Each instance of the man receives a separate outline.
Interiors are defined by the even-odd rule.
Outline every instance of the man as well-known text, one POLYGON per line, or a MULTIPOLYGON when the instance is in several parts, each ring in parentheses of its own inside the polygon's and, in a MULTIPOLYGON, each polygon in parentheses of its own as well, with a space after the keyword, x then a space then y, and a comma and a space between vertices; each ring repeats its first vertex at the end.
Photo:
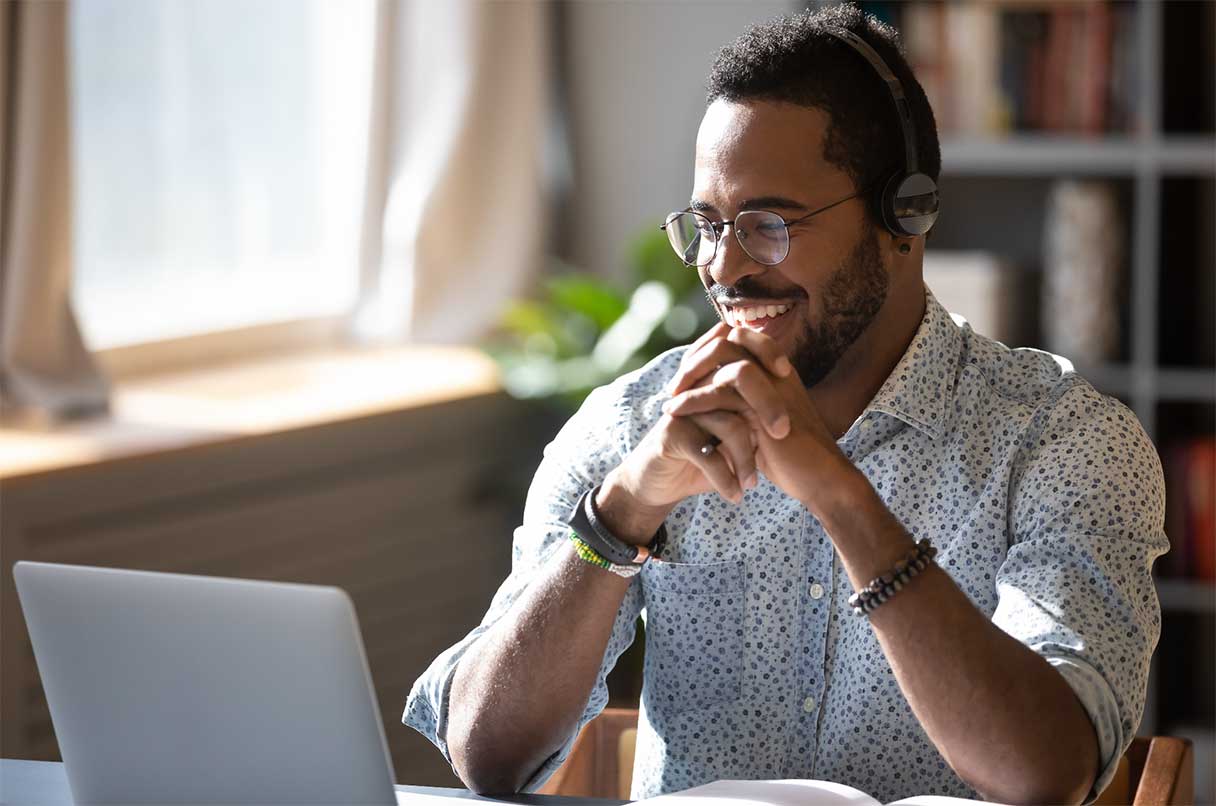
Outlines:
POLYGON ((1154 449, 1128 409, 1097 392, 1054 355, 995 343, 952 319, 922 284, 923 235, 896 235, 876 210, 874 184, 906 161, 891 89, 839 32, 861 36, 896 74, 910 103, 920 170, 936 179, 940 162, 932 111, 898 50, 897 33, 849 5, 757 25, 720 53, 709 79, 709 104, 697 136, 692 204, 667 220, 678 253, 697 268, 721 323, 696 341, 593 393, 545 452, 515 539, 514 566, 480 627, 437 659, 409 696, 404 721, 432 738, 471 789, 492 793, 537 788, 561 764, 579 728, 605 706, 605 676, 631 640, 639 611, 647 618, 645 668, 633 795, 638 798, 725 778, 821 778, 852 784, 885 801, 924 792, 1016 802, 1079 802, 1103 789, 1138 726, 1160 614, 1150 575, 1151 561, 1165 551, 1163 481, 1154 449), (620 543, 659 551, 634 577, 576 514, 587 510, 620 543))

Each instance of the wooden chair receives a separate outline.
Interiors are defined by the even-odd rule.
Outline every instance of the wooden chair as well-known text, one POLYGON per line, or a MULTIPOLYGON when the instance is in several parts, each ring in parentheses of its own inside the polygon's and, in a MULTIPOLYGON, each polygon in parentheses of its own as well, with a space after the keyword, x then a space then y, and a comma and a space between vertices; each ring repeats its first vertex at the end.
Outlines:
POLYGON ((1134 806, 1171 806, 1194 803, 1194 779, 1192 746, 1190 740, 1166 736, 1136 737, 1120 762, 1115 777, 1095 802, 1095 806, 1129 805, 1134 806))
MULTIPOLYGON (((609 708, 588 724, 577 738, 569 758, 539 792, 546 794, 629 800, 638 713, 636 709, 609 708)), ((1172 806, 1193 803, 1193 755, 1190 740, 1156 735, 1151 738, 1137 737, 1121 760, 1115 778, 1095 802, 1095 806, 1172 806)))
POLYGON ((544 794, 629 800, 638 721, 638 709, 607 708, 583 728, 576 740, 569 757, 539 792, 544 794))

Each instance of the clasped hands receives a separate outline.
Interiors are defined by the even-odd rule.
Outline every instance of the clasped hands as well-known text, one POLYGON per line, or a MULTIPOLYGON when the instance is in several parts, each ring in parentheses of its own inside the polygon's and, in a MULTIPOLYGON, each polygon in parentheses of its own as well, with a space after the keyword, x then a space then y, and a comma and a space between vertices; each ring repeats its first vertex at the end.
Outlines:
POLYGON ((667 509, 688 496, 714 491, 732 503, 741 503, 745 490, 756 486, 758 470, 785 492, 815 512, 817 495, 852 466, 838 447, 788 358, 774 340, 760 332, 719 323, 689 347, 670 386, 672 397, 663 407, 663 416, 618 470, 640 505, 667 509), (715 450, 702 452, 703 446, 717 442, 715 450))

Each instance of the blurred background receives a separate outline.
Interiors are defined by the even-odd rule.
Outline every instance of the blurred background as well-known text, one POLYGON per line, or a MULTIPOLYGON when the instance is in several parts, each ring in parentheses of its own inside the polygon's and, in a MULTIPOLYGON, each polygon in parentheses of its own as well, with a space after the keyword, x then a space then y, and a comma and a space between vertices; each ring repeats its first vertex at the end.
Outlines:
MULTIPOLYGON (((0 5, 0 165, 0 405, 0 756, 58 759, 57 746, 11 582, 12 562, 29 559, 335 584, 350 591, 359 613, 399 781, 454 785, 440 754, 398 722, 408 687, 432 658, 475 625, 510 565, 510 537, 543 446, 589 389, 700 333, 711 321, 694 273, 676 262, 657 226, 688 198, 706 74, 717 50, 750 23, 806 6, 789 0, 745 2, 493 2, 422 0, 1 0, 0 5)), ((1197 798, 1211 803, 1216 669, 1216 2, 960 0, 859 4, 900 28, 908 56, 934 107, 942 140, 942 213, 926 251, 926 282, 947 307, 999 341, 1061 353, 1101 390, 1129 404, 1158 446, 1167 477, 1170 554, 1156 565, 1164 623, 1141 734, 1182 734, 1196 742, 1197 798)), ((640 641, 610 681, 616 705, 637 701, 640 641)))

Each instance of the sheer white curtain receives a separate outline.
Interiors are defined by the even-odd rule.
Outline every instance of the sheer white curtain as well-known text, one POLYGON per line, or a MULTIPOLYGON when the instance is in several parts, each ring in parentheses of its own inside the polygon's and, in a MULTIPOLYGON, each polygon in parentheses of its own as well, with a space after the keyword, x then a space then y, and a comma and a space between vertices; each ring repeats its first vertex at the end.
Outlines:
POLYGON ((492 326, 506 299, 523 291, 529 277, 539 270, 545 222, 542 188, 542 161, 547 99, 547 4, 477 0, 380 0, 377 9, 377 38, 368 185, 363 232, 361 302, 351 322, 351 335, 363 342, 406 340, 444 344, 474 340, 492 326))
POLYGON ((76 201, 76 273, 74 293, 85 332, 97 350, 272 323, 349 314, 358 290, 357 262, 370 98, 374 0, 83 0, 72 5, 71 25, 76 201))
POLYGON ((0 412, 8 416, 23 414, 59 417, 97 412, 108 407, 109 386, 83 343, 70 300, 72 267, 70 150, 68 137, 67 2, 0 1, 0 412))

